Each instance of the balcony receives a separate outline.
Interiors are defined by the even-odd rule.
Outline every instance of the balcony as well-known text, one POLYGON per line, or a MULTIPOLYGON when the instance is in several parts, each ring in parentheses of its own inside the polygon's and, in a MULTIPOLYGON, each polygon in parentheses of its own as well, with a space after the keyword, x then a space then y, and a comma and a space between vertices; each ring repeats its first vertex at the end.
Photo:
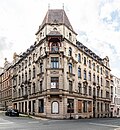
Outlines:
POLYGON ((37 75, 37 76, 42 77, 42 75, 45 73, 43 72, 39 72, 37 75))
POLYGON ((59 89, 57 88, 52 88, 51 87, 50 92, 59 92, 59 89))
POLYGON ((60 96, 62 93, 60 89, 58 88, 52 88, 47 90, 47 95, 54 96, 60 96))
POLYGON ((67 77, 68 79, 71 78, 75 77, 75 74, 67 72, 67 77))
POLYGON ((28 98, 28 94, 26 94, 22 96, 25 100, 26 99, 28 98))

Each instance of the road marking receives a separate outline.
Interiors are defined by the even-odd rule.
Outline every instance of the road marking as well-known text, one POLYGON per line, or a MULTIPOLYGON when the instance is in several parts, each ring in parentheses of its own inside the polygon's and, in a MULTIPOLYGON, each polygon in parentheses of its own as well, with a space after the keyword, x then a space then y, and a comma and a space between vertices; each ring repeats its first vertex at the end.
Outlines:
POLYGON ((3 122, 5 123, 0 123, 0 125, 7 124, 13 124, 13 122, 3 122))
POLYGON ((116 129, 116 127, 120 128, 120 126, 116 125, 111 125, 105 124, 93 123, 89 123, 89 124, 102 126, 115 127, 116 129))
POLYGON ((0 125, 7 124, 13 124, 14 122, 9 121, 2 118, 0 118, 0 125), (1 121, 2 121, 2 122, 1 123, 1 121))

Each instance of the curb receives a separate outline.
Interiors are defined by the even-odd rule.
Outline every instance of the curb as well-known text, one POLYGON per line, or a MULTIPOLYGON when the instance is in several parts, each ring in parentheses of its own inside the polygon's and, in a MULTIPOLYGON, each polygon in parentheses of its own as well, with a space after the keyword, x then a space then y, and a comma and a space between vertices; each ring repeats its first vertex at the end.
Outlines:
POLYGON ((49 119, 39 117, 31 116, 30 115, 31 118, 39 120, 47 120, 49 119))

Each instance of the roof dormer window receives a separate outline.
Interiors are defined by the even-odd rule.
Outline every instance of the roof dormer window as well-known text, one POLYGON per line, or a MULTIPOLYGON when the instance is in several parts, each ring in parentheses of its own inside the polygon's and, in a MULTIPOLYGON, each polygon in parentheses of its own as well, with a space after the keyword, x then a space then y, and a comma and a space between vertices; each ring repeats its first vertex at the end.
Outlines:
POLYGON ((72 39, 72 35, 73 34, 69 33, 69 38, 70 42, 72 39))

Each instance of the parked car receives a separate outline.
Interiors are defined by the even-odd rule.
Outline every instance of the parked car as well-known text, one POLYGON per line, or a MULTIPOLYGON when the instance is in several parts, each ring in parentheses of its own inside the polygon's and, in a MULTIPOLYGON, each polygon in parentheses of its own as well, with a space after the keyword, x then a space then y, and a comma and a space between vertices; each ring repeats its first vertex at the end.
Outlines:
POLYGON ((5 113, 6 116, 19 116, 19 111, 16 109, 7 109, 7 111, 5 113))

